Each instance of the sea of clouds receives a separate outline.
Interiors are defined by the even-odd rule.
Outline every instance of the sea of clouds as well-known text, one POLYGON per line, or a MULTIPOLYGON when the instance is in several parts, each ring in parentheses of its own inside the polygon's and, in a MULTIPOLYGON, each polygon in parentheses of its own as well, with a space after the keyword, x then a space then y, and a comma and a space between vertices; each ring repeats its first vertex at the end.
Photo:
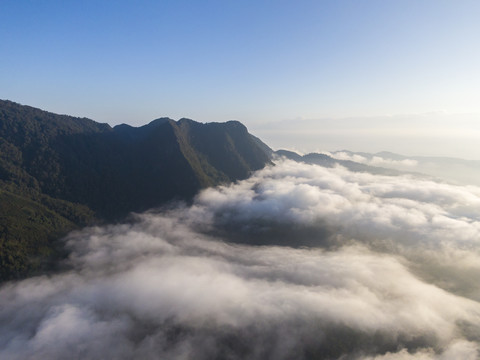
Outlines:
POLYGON ((378 155, 372 155, 369 159, 368 157, 353 153, 348 153, 343 151, 333 152, 335 153, 325 152, 328 155, 337 159, 344 160, 348 160, 364 164, 373 166, 398 168, 400 170, 410 170, 418 166, 419 164, 418 160, 408 158, 399 160, 388 159, 378 155))
POLYGON ((323 152, 334 158, 341 160, 348 160, 376 167, 380 167, 394 169, 399 171, 420 173, 447 180, 452 183, 463 185, 473 185, 480 186, 480 161, 465 160, 456 158, 440 157, 425 157, 403 158, 400 154, 399 159, 393 159, 381 154, 360 154, 343 151, 331 152, 323 152))
POLYGON ((70 234, 64 241, 71 254, 60 273, 5 284, 0 289, 0 359, 328 359, 473 359, 478 359, 480 351, 480 187, 461 186, 408 176, 382 176, 350 171, 342 167, 328 168, 279 159, 275 164, 236 184, 203 190, 191 205, 177 204, 161 210, 136 215, 126 224, 87 228, 70 234))

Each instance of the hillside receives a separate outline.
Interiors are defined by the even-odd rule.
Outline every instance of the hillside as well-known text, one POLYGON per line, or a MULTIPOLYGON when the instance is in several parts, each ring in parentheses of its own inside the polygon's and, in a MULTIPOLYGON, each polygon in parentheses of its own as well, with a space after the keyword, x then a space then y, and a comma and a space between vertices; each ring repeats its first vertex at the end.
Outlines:
POLYGON ((258 139, 249 134, 245 126, 235 121, 202 124, 188 119, 174 120, 161 118, 141 127, 132 127, 125 124, 113 127, 87 119, 55 114, 9 101, 0 100, 0 220, 1 280, 22 276, 41 269, 47 258, 55 254, 55 239, 73 228, 100 221, 119 221, 131 211, 140 212, 173 200, 190 200, 201 188, 246 178, 250 173, 263 167, 269 162, 271 150, 258 139))

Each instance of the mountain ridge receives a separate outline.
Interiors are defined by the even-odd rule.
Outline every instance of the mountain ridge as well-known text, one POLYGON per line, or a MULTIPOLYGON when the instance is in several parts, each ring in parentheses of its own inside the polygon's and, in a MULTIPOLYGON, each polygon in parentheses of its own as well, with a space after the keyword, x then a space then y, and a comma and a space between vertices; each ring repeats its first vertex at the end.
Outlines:
POLYGON ((249 133, 246 127, 236 120, 223 123, 201 123, 184 118, 177 121, 167 118, 159 118, 139 127, 123 124, 112 127, 89 119, 56 114, 5 100, 0 100, 0 194, 5 200, 0 212, 0 267, 5 270, 0 275, 2 280, 24 276, 36 270, 32 263, 41 263, 49 256, 55 256, 55 240, 62 234, 76 227, 103 221, 119 221, 131 212, 140 212, 176 200, 189 201, 202 188, 244 179, 252 172, 270 163, 270 148, 249 133), (37 243, 44 244, 41 251, 37 243), (13 220, 9 213, 16 213, 13 220))
POLYGON ((472 185, 480 186, 480 160, 471 160, 453 157, 439 156, 410 156, 384 151, 374 153, 360 152, 355 152, 347 150, 339 150, 331 153, 333 157, 347 158, 369 165, 373 165, 401 171, 420 173, 455 184, 472 185))
POLYGON ((405 172, 398 171, 394 169, 391 169, 362 164, 354 161, 337 159, 328 155, 321 153, 310 153, 303 155, 301 155, 293 151, 285 150, 278 150, 273 153, 277 156, 284 157, 288 159, 309 164, 313 164, 325 167, 333 167, 337 165, 341 165, 354 172, 366 172, 379 175, 397 176, 405 172))

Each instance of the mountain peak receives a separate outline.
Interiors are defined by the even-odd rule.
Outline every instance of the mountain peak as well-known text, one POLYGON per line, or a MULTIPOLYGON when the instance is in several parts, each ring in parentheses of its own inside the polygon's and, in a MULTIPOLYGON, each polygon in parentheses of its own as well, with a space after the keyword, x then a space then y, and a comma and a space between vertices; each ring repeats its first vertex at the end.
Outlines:
POLYGON ((154 120, 146 125, 137 128, 123 123, 114 127, 88 119, 59 115, 8 101, 0 101, 0 198, 2 206, 0 210, 0 227, 9 225, 1 223, 13 218, 8 214, 15 214, 16 227, 8 226, 12 230, 2 242, 13 249, 23 248, 26 252, 14 269, 0 276, 4 279, 23 272, 17 269, 31 269, 30 259, 52 250, 48 239, 91 220, 94 213, 97 220, 115 221, 121 219, 130 212, 141 212, 173 200, 191 200, 201 188, 246 178, 253 171, 260 169, 270 162, 271 149, 249 133, 239 121, 203 124, 190 119, 181 119, 177 122, 165 117, 154 120), (30 244, 41 237, 47 249, 30 244), (18 212, 18 208, 31 208, 31 211, 18 212), (39 214, 38 219, 30 214, 39 214))
POLYGON ((175 121, 168 117, 162 117, 151 121, 151 122, 144 126, 148 126, 150 127, 162 125, 168 122, 173 121, 175 121))

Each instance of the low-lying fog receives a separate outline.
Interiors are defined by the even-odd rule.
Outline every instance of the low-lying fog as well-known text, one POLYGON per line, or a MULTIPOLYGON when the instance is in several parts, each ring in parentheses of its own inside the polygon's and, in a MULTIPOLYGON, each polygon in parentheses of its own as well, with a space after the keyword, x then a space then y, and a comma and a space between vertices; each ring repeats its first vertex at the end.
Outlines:
POLYGON ((407 156, 386 152, 382 152, 373 154, 365 153, 355 153, 347 151, 337 151, 332 153, 328 152, 325 153, 337 159, 344 160, 348 160, 372 166, 393 169, 406 172, 416 172, 425 174, 447 180, 451 182, 466 185, 473 185, 480 186, 480 161, 476 160, 466 160, 457 158, 441 157, 407 156))
POLYGON ((478 359, 480 346, 480 187, 454 185, 409 175, 393 177, 351 172, 342 167, 326 168, 279 159, 275 164, 234 185, 208 189, 199 194, 192 206, 176 205, 161 211, 138 215, 128 224, 89 228, 70 234, 65 240, 71 254, 62 273, 9 283, 0 288, 0 359, 9 359, 300 359, 478 359))

